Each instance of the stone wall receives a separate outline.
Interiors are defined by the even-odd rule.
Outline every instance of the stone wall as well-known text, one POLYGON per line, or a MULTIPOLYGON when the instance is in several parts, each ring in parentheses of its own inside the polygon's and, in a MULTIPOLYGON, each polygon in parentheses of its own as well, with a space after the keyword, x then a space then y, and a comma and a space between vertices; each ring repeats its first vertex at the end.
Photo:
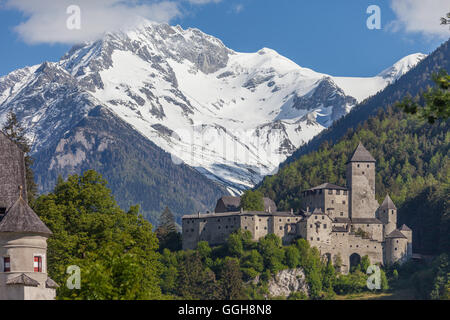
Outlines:
POLYGON ((350 188, 349 197, 350 204, 349 213, 351 218, 375 218, 375 214, 379 206, 379 205, 375 197, 375 163, 355 162, 350 162, 347 167, 347 175, 348 187, 350 188))

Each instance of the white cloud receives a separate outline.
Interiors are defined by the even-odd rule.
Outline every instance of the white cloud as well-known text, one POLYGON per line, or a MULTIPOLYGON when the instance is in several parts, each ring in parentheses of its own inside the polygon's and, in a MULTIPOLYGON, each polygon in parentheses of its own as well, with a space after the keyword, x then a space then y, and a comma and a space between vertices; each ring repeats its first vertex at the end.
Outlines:
POLYGON ((440 25, 440 17, 446 16, 446 13, 450 11, 450 8, 448 0, 434 0, 430 1, 420 0, 391 0, 391 7, 397 17, 397 19, 389 23, 387 27, 391 31, 396 32, 401 30, 412 33, 421 33, 427 36, 435 36, 444 38, 448 38, 450 36, 450 32, 448 26, 440 25))
POLYGON ((22 12, 27 19, 14 29, 24 41, 31 44, 44 43, 61 43, 72 44, 99 38, 104 32, 117 30, 134 26, 143 18, 157 22, 169 22, 182 14, 181 2, 188 2, 193 5, 200 5, 219 2, 222 0, 37 0, 4 0, 5 7, 22 12), (80 29, 68 29, 67 20, 73 15, 67 12, 67 8, 73 4, 79 7, 81 12, 80 29))
POLYGON ((238 14, 242 12, 244 9, 244 5, 242 4, 237 4, 233 6, 233 11, 238 14))

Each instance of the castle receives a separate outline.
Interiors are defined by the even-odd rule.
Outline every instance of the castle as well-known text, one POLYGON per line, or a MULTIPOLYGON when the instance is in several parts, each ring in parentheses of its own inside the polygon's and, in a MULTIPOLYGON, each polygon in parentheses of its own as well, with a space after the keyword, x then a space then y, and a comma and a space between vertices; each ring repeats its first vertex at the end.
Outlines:
POLYGON ((372 263, 387 265, 397 262, 402 263, 412 257, 412 232, 405 224, 397 229, 397 208, 388 194, 380 206, 375 197, 375 160, 360 142, 347 165, 347 187, 326 183, 302 192, 302 206, 295 215, 293 211, 277 213, 275 203, 269 199, 265 199, 265 212, 251 212, 240 210, 240 197, 224 197, 219 200, 214 213, 190 215, 182 216, 183 249, 187 250, 196 248, 199 241, 206 241, 211 245, 219 245, 225 243, 229 235, 239 229, 250 231, 255 241, 271 233, 276 234, 286 245, 299 238, 307 239, 311 245, 317 247, 323 256, 334 261, 340 256, 342 262, 341 271, 347 274, 352 266, 359 264, 361 257, 367 255, 372 263))
POLYGON ((47 274, 47 239, 52 233, 29 206, 27 200, 24 153, 16 144, 0 132, 0 300, 43 300, 55 298, 57 285, 47 274))

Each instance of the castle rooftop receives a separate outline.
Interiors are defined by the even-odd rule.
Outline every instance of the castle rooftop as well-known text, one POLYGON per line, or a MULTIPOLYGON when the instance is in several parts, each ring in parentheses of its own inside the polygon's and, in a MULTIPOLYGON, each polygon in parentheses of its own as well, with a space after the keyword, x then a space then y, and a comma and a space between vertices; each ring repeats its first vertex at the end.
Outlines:
POLYGON ((301 217, 299 216, 295 216, 293 213, 289 212, 271 212, 273 213, 262 211, 244 211, 242 212, 235 212, 217 213, 213 213, 201 214, 201 213, 189 215, 185 215, 181 218, 184 219, 194 219, 217 218, 226 217, 243 216, 270 216, 297 217, 301 217))
POLYGON ((384 200, 380 208, 385 209, 397 209, 395 205, 388 194, 384 200))
POLYGON ((387 238, 402 238, 407 239, 407 237, 397 229, 393 231, 390 234, 385 237, 387 238))
POLYGON ((348 188, 339 186, 329 183, 325 183, 307 190, 304 191, 310 191, 326 189, 341 190, 348 190, 348 188))
POLYGON ((38 233, 42 234, 51 235, 52 233, 48 227, 44 224, 33 210, 29 206, 25 200, 20 196, 18 200, 8 210, 3 218, 0 223, 0 232, 30 233, 38 233))
POLYGON ((376 162, 376 161, 372 155, 370 153, 363 145, 361 142, 360 142, 353 155, 349 162, 376 162))

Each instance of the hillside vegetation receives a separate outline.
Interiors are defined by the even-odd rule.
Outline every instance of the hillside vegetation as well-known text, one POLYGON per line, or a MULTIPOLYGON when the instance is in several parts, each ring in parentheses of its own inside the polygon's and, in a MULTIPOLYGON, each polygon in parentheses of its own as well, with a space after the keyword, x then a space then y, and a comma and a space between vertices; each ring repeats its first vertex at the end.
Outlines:
POLYGON ((300 191, 327 182, 345 186, 345 175, 346 163, 360 140, 377 160, 376 169, 376 196, 380 203, 388 192, 399 210, 399 224, 405 223, 413 229, 414 243, 414 251, 430 254, 437 254, 443 252, 450 252, 450 242, 449 238, 450 228, 449 196, 450 192, 450 163, 449 159, 450 137, 450 120, 439 122, 431 125, 415 116, 409 116, 390 107, 386 111, 380 110, 378 114, 363 123, 355 130, 349 130, 340 141, 333 145, 326 142, 316 151, 310 152, 284 167, 274 176, 266 177, 258 189, 276 202, 280 210, 300 207, 300 191))

